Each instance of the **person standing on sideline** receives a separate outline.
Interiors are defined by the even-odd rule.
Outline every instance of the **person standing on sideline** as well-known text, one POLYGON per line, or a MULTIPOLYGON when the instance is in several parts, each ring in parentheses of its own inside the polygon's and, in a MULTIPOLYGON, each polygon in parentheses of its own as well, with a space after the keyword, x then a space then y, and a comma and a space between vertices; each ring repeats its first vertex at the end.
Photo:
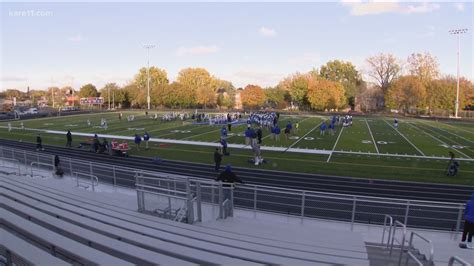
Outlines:
POLYGON ((262 137, 263 133, 261 127, 262 126, 258 126, 256 133, 258 142, 258 144, 261 144, 262 142, 262 137))
POLYGON ((38 134, 36 138, 36 151, 42 150, 43 152, 44 150, 44 149, 42 145, 42 139, 40 134, 38 134))
POLYGON ((144 136, 143 134, 143 139, 145 142, 145 150, 148 150, 149 148, 149 144, 148 144, 150 137, 150 136, 145 130, 144 136))
POLYGON ((218 147, 217 149, 216 147, 214 154, 215 171, 219 171, 222 160, 223 155, 218 147))
POLYGON ((60 166, 60 160, 58 155, 55 155, 54 158, 54 167, 55 175, 60 176, 58 177, 63 177, 64 173, 64 172, 60 166))
POLYGON ((71 148, 72 146, 72 133, 70 131, 69 129, 66 135, 67 140, 66 147, 67 147, 71 148))
POLYGON ((140 150, 141 137, 137 134, 135 134, 134 142, 136 145, 137 151, 141 151, 140 150))
POLYGON ((320 135, 323 136, 325 135, 325 131, 327 127, 325 120, 320 126, 320 135))
POLYGON ((216 181, 220 181, 226 183, 230 183, 224 185, 224 191, 223 189, 224 195, 224 200, 226 199, 230 199, 231 192, 230 190, 234 183, 243 183, 241 179, 232 171, 232 168, 230 164, 227 164, 224 171, 220 173, 220 174, 216 179, 216 181))
POLYGON ((281 130, 278 124, 277 123, 274 129, 275 139, 276 141, 280 141, 280 136, 281 130))
POLYGON ((474 192, 473 192, 470 200, 466 203, 464 216, 465 218, 464 228, 462 236, 462 242, 458 245, 462 248, 474 248, 472 244, 472 240, 474 233, 474 192), (467 245, 465 242, 467 239, 467 245))
POLYGON ((221 138, 220 142, 222 146, 223 155, 227 156, 231 155, 227 152, 227 142, 225 138, 221 138))

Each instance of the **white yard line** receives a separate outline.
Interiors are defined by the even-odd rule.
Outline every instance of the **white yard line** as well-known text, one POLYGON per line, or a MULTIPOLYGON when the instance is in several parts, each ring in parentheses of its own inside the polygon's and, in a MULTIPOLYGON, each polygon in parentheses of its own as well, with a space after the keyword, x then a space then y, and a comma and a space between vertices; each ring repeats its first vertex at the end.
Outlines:
POLYGON ((401 136, 410 144, 423 156, 427 156, 417 147, 407 138, 397 129, 394 127, 389 123, 385 120, 382 120, 393 129, 401 136))
POLYGON ((322 121, 309 131, 304 135, 297 140, 288 147, 287 150, 290 149, 300 141, 303 139, 317 128, 326 120, 324 120, 322 121))
POLYGON ((375 140, 369 125, 367 119, 365 119, 366 124, 368 128, 370 134, 376 150, 377 152, 378 154, 379 152, 379 151, 375 140))
MULTIPOLYGON (((439 123, 443 124, 455 129, 456 130, 458 130, 463 131, 467 133, 471 133, 472 135, 473 131, 469 131, 465 129, 457 127, 454 126, 448 123, 438 122, 439 123)), ((472 123, 468 124, 471 125, 472 125, 472 123)))
MULTIPOLYGON (((438 126, 437 130, 438 129, 449 134, 453 135, 462 139, 469 142, 474 144, 474 141, 472 141, 463 137, 459 135, 448 131, 440 128, 438 126)), ((426 124, 431 127, 432 127, 432 126, 426 123, 423 124, 426 124)))
POLYGON ((181 138, 181 140, 185 140, 199 136, 211 133, 216 132, 221 130, 221 128, 220 128, 216 130, 209 131, 195 135, 190 136, 183 138, 181 138))
POLYGON ((339 139, 342 134, 344 127, 342 127, 337 139, 335 143, 331 152, 328 157, 327 162, 329 162, 333 153, 334 153, 336 147, 338 143, 339 139))
MULTIPOLYGON (((419 130, 420 130, 434 139, 441 143, 441 144, 448 145, 448 144, 444 142, 440 139, 427 132, 423 129, 418 127, 418 126, 411 124, 413 123, 407 123, 411 126, 419 130)), ((451 147, 453 149, 459 153, 467 158, 472 159, 471 157, 467 155, 455 148, 451 147)), ((431 129, 430 131, 432 131, 431 129)))

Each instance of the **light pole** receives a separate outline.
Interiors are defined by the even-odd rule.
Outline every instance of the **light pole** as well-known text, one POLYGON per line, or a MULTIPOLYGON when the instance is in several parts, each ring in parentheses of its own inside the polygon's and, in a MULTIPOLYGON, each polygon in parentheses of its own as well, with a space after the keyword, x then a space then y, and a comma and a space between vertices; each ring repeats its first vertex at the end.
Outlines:
POLYGON ((150 101, 151 103, 150 94, 150 82, 149 65, 149 55, 150 49, 156 48, 154 44, 144 44, 143 46, 146 50, 147 48, 147 100, 148 110, 150 110, 150 101))
POLYGON ((458 42, 457 59, 457 88, 456 92, 455 111, 455 118, 458 118, 459 100, 459 93, 460 73, 460 35, 465 33, 469 30, 467 29, 456 29, 454 30, 449 30, 449 33, 453 35, 457 35, 458 42))

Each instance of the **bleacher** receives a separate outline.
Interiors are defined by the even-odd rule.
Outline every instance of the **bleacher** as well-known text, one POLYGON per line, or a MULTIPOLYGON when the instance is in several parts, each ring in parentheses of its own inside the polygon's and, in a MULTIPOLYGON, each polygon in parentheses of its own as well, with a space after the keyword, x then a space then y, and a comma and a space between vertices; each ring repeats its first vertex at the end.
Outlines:
POLYGON ((227 227, 226 223, 193 225, 179 223, 138 212, 122 206, 121 202, 112 200, 101 193, 96 193, 77 188, 58 185, 52 179, 32 178, 24 176, 1 175, 0 204, 1 208, 2 240, 4 234, 30 244, 28 245, 4 245, 5 249, 34 264, 45 264, 44 261, 50 260, 49 265, 59 265, 65 263, 116 265, 131 264, 147 265, 152 264, 177 265, 248 265, 267 264, 290 265, 369 265, 368 255, 362 238, 350 233, 324 230, 314 232, 310 235, 287 238, 288 234, 278 234, 269 229, 263 230, 264 226, 252 229, 242 223, 241 227, 227 227), (29 253, 25 249, 35 250, 35 253, 29 253), (24 254, 42 254, 29 256, 24 254))

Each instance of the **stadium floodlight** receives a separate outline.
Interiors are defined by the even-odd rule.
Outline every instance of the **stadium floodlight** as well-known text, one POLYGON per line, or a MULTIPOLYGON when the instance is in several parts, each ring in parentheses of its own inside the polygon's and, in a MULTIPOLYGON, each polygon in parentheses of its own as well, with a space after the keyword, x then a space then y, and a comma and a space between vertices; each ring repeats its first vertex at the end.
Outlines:
POLYGON ((146 109, 150 110, 150 101, 151 103, 150 94, 150 82, 149 65, 149 56, 150 50, 156 47, 156 45, 152 44, 145 44, 144 43, 143 48, 147 49, 147 102, 148 108, 146 109))
POLYGON ((448 32, 453 35, 457 35, 458 42, 457 59, 457 88, 456 92, 455 111, 455 118, 458 118, 459 100, 459 93, 460 73, 460 35, 463 34, 467 33, 468 29, 455 29, 453 30, 449 30, 448 32))

